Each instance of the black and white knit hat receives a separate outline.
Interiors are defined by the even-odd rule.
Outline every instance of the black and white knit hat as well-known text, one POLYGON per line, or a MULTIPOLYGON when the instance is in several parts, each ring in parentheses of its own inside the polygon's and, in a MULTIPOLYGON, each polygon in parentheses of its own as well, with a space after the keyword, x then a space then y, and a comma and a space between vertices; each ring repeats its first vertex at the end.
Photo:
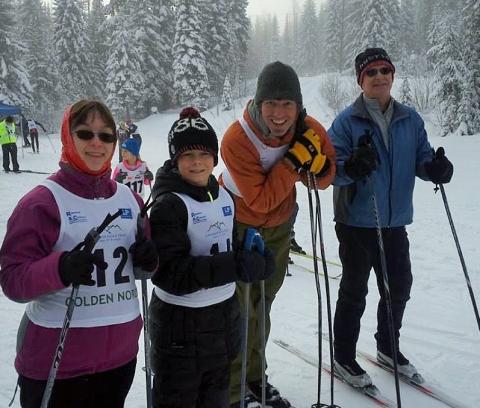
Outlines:
POLYGON ((215 131, 205 118, 201 117, 199 111, 192 107, 188 107, 183 109, 180 113, 180 118, 174 122, 169 132, 168 137, 169 154, 172 161, 175 164, 179 156, 184 152, 188 150, 203 150, 211 153, 214 157, 214 165, 218 164, 218 141, 215 131))
POLYGON ((303 102, 299 79, 294 69, 290 66, 278 61, 266 65, 262 70, 258 78, 256 92, 254 99, 256 105, 260 106, 263 101, 268 100, 281 100, 281 99, 294 101, 301 106, 303 102))

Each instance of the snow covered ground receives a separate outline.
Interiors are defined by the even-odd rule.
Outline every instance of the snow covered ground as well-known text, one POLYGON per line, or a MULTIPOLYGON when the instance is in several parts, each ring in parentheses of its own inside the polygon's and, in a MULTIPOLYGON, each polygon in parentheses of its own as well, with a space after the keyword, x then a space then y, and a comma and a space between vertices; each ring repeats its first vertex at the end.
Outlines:
MULTIPOLYGON (((401 339, 401 348, 426 378, 442 386, 444 391, 471 408, 480 407, 480 338, 465 280, 451 234, 440 193, 434 193, 432 184, 418 180, 414 200, 414 223, 408 227, 411 245, 411 256, 414 281, 411 298, 406 310, 401 339)), ((474 290, 480 303, 480 266, 478 260, 480 240, 480 218, 478 214, 480 161, 480 136, 439 138, 437 127, 426 117, 426 124, 432 146, 445 146, 446 153, 456 167, 453 182, 445 187, 453 217, 474 290)), ((271 338, 282 339, 315 357, 318 331, 314 275, 294 265, 291 269, 293 276, 287 278, 273 306, 271 338)), ((270 342, 267 348, 269 378, 297 408, 307 408, 317 401, 317 370, 270 342)), ((17 327, 25 306, 11 302, 0 292, 0 403, 0 407, 6 407, 15 388, 16 374, 13 367, 17 327)), ((143 139, 142 156, 152 170, 156 170, 168 156, 167 135, 171 125, 178 117, 178 111, 156 114, 138 123, 143 139)), ((3 237, 10 212, 20 197, 42 180, 44 176, 24 173, 18 175, 1 173, 0 180, 0 237, 3 237)), ((49 142, 45 135, 40 135, 41 155, 34 155, 28 150, 19 150, 20 168, 53 172, 57 169, 60 148, 59 135, 51 135, 49 142)), ((318 93, 319 78, 301 79, 306 109, 328 128, 333 118, 333 114, 318 93)), ((375 343, 373 337, 376 325, 376 306, 378 298, 375 279, 371 279, 371 286, 358 345, 359 349, 375 354, 375 343)), ((332 189, 320 193, 327 260, 338 261, 337 246, 332 219, 332 189)), ((298 242, 311 253, 309 214, 306 189, 298 184, 300 211, 295 228, 298 242)), ((335 382, 335 403, 344 408, 360 408, 374 406, 373 401, 361 396, 342 384, 335 382)), ((140 339, 141 350, 135 380, 126 403, 126 408, 140 408, 145 406, 144 374, 141 368, 143 360, 143 340, 140 339)), ((220 138, 227 126, 241 114, 245 100, 237 102, 235 111, 217 113, 216 108, 203 113, 216 130, 220 138)), ((445 405, 401 384, 402 406, 418 408, 444 407, 445 405)), ((394 378, 373 366, 362 362, 382 392, 395 400, 394 378)), ((322 403, 330 402, 328 376, 322 375, 322 403)), ((335 304, 339 280, 330 280, 333 310, 335 304)), ((341 269, 329 264, 330 274, 338 273, 341 269)), ((326 361, 328 361, 328 343, 324 342, 323 347, 326 361)), ((323 332, 327 331, 324 303, 323 332)), ((218 175, 224 166, 221 162, 214 172, 218 175)), ((13 407, 20 407, 18 395, 13 407)))

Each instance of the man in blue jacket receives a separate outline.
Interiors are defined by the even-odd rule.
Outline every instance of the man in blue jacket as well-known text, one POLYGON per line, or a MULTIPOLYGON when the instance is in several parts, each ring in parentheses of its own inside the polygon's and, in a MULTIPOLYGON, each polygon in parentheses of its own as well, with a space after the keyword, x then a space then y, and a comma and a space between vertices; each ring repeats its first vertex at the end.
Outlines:
POLYGON ((453 174, 453 164, 445 157, 443 147, 434 152, 428 140, 423 121, 415 110, 398 102, 390 96, 395 72, 395 67, 385 50, 380 48, 369 48, 355 57, 357 81, 363 91, 355 102, 338 115, 328 132, 336 150, 337 174, 334 183, 334 211, 336 232, 339 242, 339 254, 343 268, 334 321, 335 372, 353 386, 362 387, 371 384, 370 376, 356 363, 356 344, 360 330, 360 320, 365 309, 368 277, 373 266, 381 298, 378 305, 376 338, 377 344, 377 358, 393 367, 392 341, 389 330, 377 232, 377 227, 381 228, 382 233, 392 308, 394 332, 399 372, 412 377, 417 370, 399 350, 399 333, 406 304, 409 298, 412 281, 408 236, 405 226, 412 222, 413 208, 412 198, 416 176, 436 184, 449 182, 453 174), (378 204, 378 221, 375 215, 373 196, 378 204))

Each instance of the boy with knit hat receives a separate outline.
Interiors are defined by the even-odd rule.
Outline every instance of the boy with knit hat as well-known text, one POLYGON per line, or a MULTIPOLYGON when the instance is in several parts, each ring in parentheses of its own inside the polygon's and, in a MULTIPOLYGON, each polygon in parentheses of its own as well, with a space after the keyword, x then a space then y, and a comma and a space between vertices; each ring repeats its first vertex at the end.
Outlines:
POLYGON ((232 199, 226 190, 219 185, 212 172, 218 161, 218 141, 212 126, 194 108, 185 108, 172 126, 168 136, 170 159, 158 170, 153 190, 154 203, 151 212, 152 237, 158 250, 160 266, 152 279, 155 287, 150 306, 151 361, 154 373, 153 404, 154 408, 190 407, 207 408, 226 408, 229 404, 230 363, 238 353, 241 341, 241 321, 239 305, 235 293, 235 281, 254 282, 268 278, 275 268, 272 252, 266 248, 264 254, 239 248, 233 232, 235 209, 232 199))
POLYGON ((410 296, 412 277, 409 253, 409 243, 405 226, 412 222, 413 209, 412 196, 416 177, 438 184, 450 182, 453 172, 453 167, 440 147, 435 154, 428 140, 423 121, 415 110, 394 100, 390 94, 396 68, 383 48, 368 48, 355 57, 355 66, 357 81, 363 92, 356 101, 337 116, 328 132, 335 147, 337 158, 337 173, 334 183, 334 218, 343 270, 334 319, 335 372, 356 388, 371 385, 370 376, 356 362, 356 344, 360 330, 360 320, 366 306, 367 285, 371 267, 375 272, 380 294, 377 317, 378 321, 376 337, 379 361, 393 367, 396 358, 400 373, 411 377, 417 373, 416 369, 399 350, 399 333, 406 304, 410 296), (394 340, 390 336, 383 276, 385 272, 388 277, 393 323, 394 340), (377 228, 381 228, 387 271, 382 270, 377 228), (378 213, 373 208, 372 197, 376 198, 378 213))
MULTIPOLYGON (((233 195, 236 207, 235 220, 239 236, 249 227, 259 228, 266 243, 274 252, 276 264, 275 273, 265 281, 266 307, 266 338, 270 331, 269 312, 276 294, 282 285, 287 266, 293 215, 296 205, 296 181, 306 181, 306 173, 310 171, 315 177, 318 188, 326 189, 333 180, 335 172, 335 159, 334 150, 322 125, 304 112, 302 95, 298 76, 290 66, 278 61, 265 66, 259 76, 254 99, 248 102, 242 117, 228 128, 223 138, 220 151, 226 168, 221 177, 221 182, 233 195)), ((262 368, 261 359, 262 351, 260 335, 260 285, 250 285, 250 312, 248 342, 247 381, 249 392, 246 397, 245 406, 259 408, 261 399, 262 368)), ((230 396, 231 407, 239 407, 241 378, 241 355, 233 362, 230 396)), ((270 382, 266 382, 266 405, 277 408, 290 407, 289 403, 270 382)), ((245 285, 237 284, 238 299, 243 302, 245 285)))

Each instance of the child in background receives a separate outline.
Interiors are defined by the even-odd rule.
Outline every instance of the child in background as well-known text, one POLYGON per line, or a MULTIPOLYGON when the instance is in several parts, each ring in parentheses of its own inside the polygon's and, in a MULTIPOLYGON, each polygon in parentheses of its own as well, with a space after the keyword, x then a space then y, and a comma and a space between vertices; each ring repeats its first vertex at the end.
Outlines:
POLYGON ((235 294, 236 281, 255 282, 268 278, 274 271, 273 253, 266 247, 264 255, 255 250, 239 249, 233 229, 235 212, 232 197, 217 181, 212 172, 218 161, 218 141, 212 126, 194 108, 185 108, 171 128, 168 139, 170 158, 157 173, 153 190, 154 204, 151 211, 152 238, 159 252, 159 267, 152 278, 155 287, 149 308, 152 368, 155 373, 153 387, 153 408, 229 408, 230 363, 238 353, 241 341, 241 320, 238 300, 235 294))
POLYGON ((112 174, 112 179, 118 182, 126 185, 133 191, 144 197, 144 185, 148 185, 150 186, 153 179, 153 175, 147 166, 145 162, 140 160, 139 152, 140 148, 137 141, 131 137, 121 144, 122 163, 117 164, 112 174))

